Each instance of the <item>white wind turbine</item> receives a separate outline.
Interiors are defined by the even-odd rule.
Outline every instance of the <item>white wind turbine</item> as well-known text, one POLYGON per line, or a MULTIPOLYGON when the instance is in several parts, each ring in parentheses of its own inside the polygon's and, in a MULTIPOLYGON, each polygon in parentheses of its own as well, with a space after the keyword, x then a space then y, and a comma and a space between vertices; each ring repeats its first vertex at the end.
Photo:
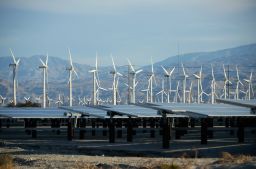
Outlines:
POLYGON ((17 85, 16 87, 17 84, 16 79, 17 71, 20 60, 21 59, 16 60, 16 59, 11 49, 10 50, 12 56, 13 62, 14 63, 8 64, 10 65, 8 66, 13 68, 13 102, 12 102, 15 107, 17 103, 16 98, 16 89, 17 85))
POLYGON ((48 69, 48 54, 46 55, 46 59, 44 63, 40 58, 40 60, 42 64, 42 65, 38 67, 41 69, 43 69, 43 108, 47 107, 46 106, 46 76, 48 79, 48 71, 47 73, 48 69))
POLYGON ((199 72, 199 74, 193 74, 193 75, 197 80, 197 103, 199 104, 201 100, 200 97, 200 92, 201 94, 200 88, 201 90, 200 86, 201 82, 200 83, 202 76, 202 65, 201 68, 199 72))
POLYGON ((78 75, 73 65, 71 53, 69 48, 68 50, 69 54, 69 63, 70 63, 69 67, 68 67, 65 69, 69 71, 69 82, 68 80, 69 86, 69 106, 72 107, 73 98, 72 93, 72 79, 73 81, 72 76, 74 72, 75 74, 78 78, 78 75))
POLYGON ((246 94, 248 98, 249 101, 251 98, 251 92, 253 96, 254 94, 254 92, 252 86, 252 70, 249 78, 250 79, 244 79, 245 82, 248 83, 248 90, 245 92, 248 94, 246 94))
MULTIPOLYGON (((134 68, 131 63, 129 59, 127 59, 129 64, 130 69, 129 74, 132 80, 132 86, 129 86, 129 87, 132 91, 130 94, 131 98, 130 99, 130 103, 135 103, 136 101, 135 89, 137 84, 136 81, 136 75, 141 72, 142 72, 142 69, 136 70, 134 68)), ((131 85, 130 81, 128 84, 131 85)))
POLYGON ((156 86, 156 83, 154 69, 154 65, 152 60, 152 56, 151 58, 151 72, 148 82, 149 83, 148 87, 148 91, 147 102, 153 103, 153 79, 154 81, 156 86))
POLYGON ((26 103, 30 102, 30 97, 24 97, 26 103))
POLYGON ((172 91, 171 82, 171 78, 173 71, 174 73, 175 67, 173 67, 173 69, 169 71, 168 71, 162 66, 161 66, 165 73, 164 76, 166 78, 167 88, 166 95, 167 93, 167 102, 170 103, 170 95, 172 91))
POLYGON ((175 104, 176 103, 179 101, 177 100, 181 98, 179 92, 179 80, 177 83, 175 95, 174 100, 175 104))
POLYGON ((183 86, 183 103, 187 102, 186 101, 186 84, 187 82, 186 81, 189 76, 188 75, 187 73, 186 75, 185 69, 183 63, 182 63, 183 77, 184 75, 183 86))
POLYGON ((95 67, 94 69, 89 71, 89 72, 93 74, 93 88, 92 103, 93 105, 97 105, 97 94, 99 91, 100 90, 95 88, 98 87, 99 87, 98 76, 98 57, 96 52, 96 58, 95 67))
POLYGON ((57 101, 54 103, 58 105, 58 107, 61 107, 59 106, 63 104, 61 97, 61 95, 59 93, 57 101))
POLYGON ((164 83, 164 79, 162 79, 162 88, 157 94, 156 92, 156 96, 160 94, 161 94, 161 103, 165 102, 164 101, 164 94, 166 94, 165 91, 164 83))
POLYGON ((189 96, 188 103, 194 102, 193 101, 193 95, 192 91, 193 87, 193 81, 191 81, 190 87, 189 90, 188 94, 189 92, 189 96))
POLYGON ((112 87, 113 93, 112 100, 112 104, 115 105, 117 104, 117 100, 118 88, 118 82, 119 78, 116 76, 122 76, 122 74, 118 72, 117 72, 114 60, 112 56, 111 57, 113 66, 113 70, 110 72, 113 76, 113 82, 112 87))
POLYGON ((227 97, 227 84, 228 86, 233 84, 232 83, 229 79, 228 79, 225 68, 224 64, 223 64, 224 78, 224 99, 228 98, 227 97))
POLYGON ((216 82, 214 74, 213 66, 211 64, 212 73, 211 88, 211 103, 214 104, 215 102, 215 95, 217 98, 216 89, 216 82))
POLYGON ((1 94, 0 96, 1 100, 1 104, 4 105, 5 103, 6 97, 3 97, 1 94))
POLYGON ((242 82, 240 81, 239 72, 238 66, 236 64, 236 69, 237 79, 236 88, 236 92, 235 96, 236 94, 236 99, 239 100, 239 94, 240 92, 239 87, 240 83, 243 87, 244 86, 242 82))

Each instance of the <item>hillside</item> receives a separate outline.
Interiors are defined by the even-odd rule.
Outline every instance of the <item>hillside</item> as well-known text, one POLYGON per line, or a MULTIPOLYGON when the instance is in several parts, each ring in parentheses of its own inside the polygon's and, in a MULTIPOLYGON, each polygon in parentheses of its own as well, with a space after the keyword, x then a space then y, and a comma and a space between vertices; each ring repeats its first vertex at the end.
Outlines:
MULTIPOLYGON (((173 78, 173 86, 176 86, 178 80, 182 80, 182 70, 179 65, 179 63, 183 63, 185 65, 187 73, 192 77, 188 80, 188 84, 194 80, 192 74, 198 72, 200 68, 200 65, 203 65, 203 75, 204 79, 203 84, 206 91, 209 92, 209 85, 211 77, 211 68, 210 64, 214 65, 215 77, 219 83, 223 82, 223 72, 222 65, 225 64, 231 80, 235 81, 236 79, 235 65, 239 65, 240 75, 240 79, 248 78, 250 70, 255 71, 256 65, 256 44, 247 45, 238 47, 210 52, 201 52, 184 54, 179 56, 171 56, 164 60, 154 64, 157 78, 156 79, 158 85, 155 88, 155 92, 159 91, 161 87, 161 80, 163 76, 163 72, 161 65, 168 68, 176 67, 173 78)), ((35 55, 35 56, 21 58, 18 74, 18 96, 22 101, 24 96, 39 96, 42 92, 42 75, 41 71, 38 67, 40 64, 39 58, 44 58, 44 56, 35 55)), ((68 65, 68 61, 59 58, 50 56, 49 59, 49 96, 54 99, 56 98, 59 93, 64 94, 66 97, 68 93, 67 83, 68 77, 68 73, 66 69, 68 65)), ((79 78, 74 78, 74 97, 82 96, 91 97, 92 75, 88 72, 92 67, 92 66, 75 63, 74 65, 78 71, 79 78)), ((6 57, 0 57, 0 95, 10 97, 12 93, 11 87, 12 73, 11 68, 9 68, 9 64, 11 61, 11 56, 6 57)), ((105 88, 111 88, 112 84, 112 77, 109 73, 112 67, 99 67, 99 76, 101 81, 101 85, 105 88)), ((145 76, 151 71, 151 65, 142 66, 143 71, 144 72, 138 75, 138 91, 147 87, 147 80, 148 76, 145 76)), ((123 84, 128 82, 125 76, 121 78, 119 88, 123 101, 126 99, 127 91, 127 87, 123 84)), ((117 68, 122 74, 127 75, 127 67, 123 66, 117 68)), ((111 91, 109 91, 100 93, 103 98, 111 97, 111 91)), ((141 99, 144 97, 143 93, 138 92, 137 96, 141 99)))

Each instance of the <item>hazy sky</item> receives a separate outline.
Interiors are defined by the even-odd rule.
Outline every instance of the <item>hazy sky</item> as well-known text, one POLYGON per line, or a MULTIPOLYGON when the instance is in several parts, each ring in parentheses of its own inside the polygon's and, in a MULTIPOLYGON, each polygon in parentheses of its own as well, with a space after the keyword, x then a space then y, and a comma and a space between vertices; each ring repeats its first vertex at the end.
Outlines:
POLYGON ((178 42, 180 46, 181 53, 201 51, 209 51, 252 43, 256 43, 256 0, 177 0, 173 1, 169 0, 71 0, 0 0, 0 56, 6 56, 10 55, 8 49, 11 47, 17 57, 21 57, 49 53, 49 55, 67 59, 68 53, 67 48, 70 48, 75 62, 94 64, 96 51, 99 53, 100 65, 107 65, 111 64, 109 56, 112 52, 117 64, 127 64, 126 58, 129 57, 134 64, 141 65, 145 65, 150 63, 150 58, 152 55, 154 61, 159 61, 173 55, 178 54, 178 42))

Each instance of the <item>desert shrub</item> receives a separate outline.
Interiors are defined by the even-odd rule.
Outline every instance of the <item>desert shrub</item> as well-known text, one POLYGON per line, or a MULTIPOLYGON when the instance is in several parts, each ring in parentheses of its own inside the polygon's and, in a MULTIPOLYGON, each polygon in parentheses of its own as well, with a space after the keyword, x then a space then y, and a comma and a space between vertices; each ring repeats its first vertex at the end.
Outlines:
POLYGON ((1 156, 0 154, 0 169, 13 169, 13 159, 10 155, 6 154, 2 154, 1 156))
POLYGON ((223 163, 231 163, 240 164, 248 162, 251 162, 253 160, 251 156, 245 155, 239 155, 235 156, 227 152, 223 152, 221 156, 221 158, 220 162, 223 163))
POLYGON ((180 166, 173 163, 171 164, 162 164, 160 167, 160 169, 181 169, 181 167, 180 166))

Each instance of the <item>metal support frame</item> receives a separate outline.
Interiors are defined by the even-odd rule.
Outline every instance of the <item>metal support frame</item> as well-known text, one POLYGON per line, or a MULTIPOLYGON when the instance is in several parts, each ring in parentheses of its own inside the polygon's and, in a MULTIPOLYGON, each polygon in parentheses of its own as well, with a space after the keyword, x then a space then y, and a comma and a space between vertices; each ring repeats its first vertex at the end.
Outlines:
POLYGON ((167 149, 170 147, 170 122, 168 118, 167 117, 167 113, 164 111, 162 111, 162 129, 163 133, 162 138, 162 148, 167 149))
POLYGON ((73 130, 73 126, 72 122, 73 122, 72 118, 70 118, 66 121, 68 122, 67 125, 67 139, 70 141, 72 141, 74 135, 73 130))
POLYGON ((202 118, 201 121, 201 144, 207 144, 207 137, 208 129, 208 125, 207 120, 208 122, 207 118, 202 118))
POLYGON ((115 143, 115 122, 113 118, 114 114, 111 112, 109 112, 110 117, 109 122, 109 143, 115 143))
MULTIPOLYGON (((211 118, 207 118, 207 126, 213 128, 213 120, 215 119, 211 118)), ((208 130, 207 134, 208 138, 213 138, 213 130, 208 130)))
POLYGON ((237 133, 238 141, 239 143, 243 143, 244 141, 244 119, 242 118, 238 118, 237 121, 238 128, 237 133))
POLYGON ((127 123, 127 142, 132 142, 133 140, 133 124, 132 119, 130 116, 127 123))

